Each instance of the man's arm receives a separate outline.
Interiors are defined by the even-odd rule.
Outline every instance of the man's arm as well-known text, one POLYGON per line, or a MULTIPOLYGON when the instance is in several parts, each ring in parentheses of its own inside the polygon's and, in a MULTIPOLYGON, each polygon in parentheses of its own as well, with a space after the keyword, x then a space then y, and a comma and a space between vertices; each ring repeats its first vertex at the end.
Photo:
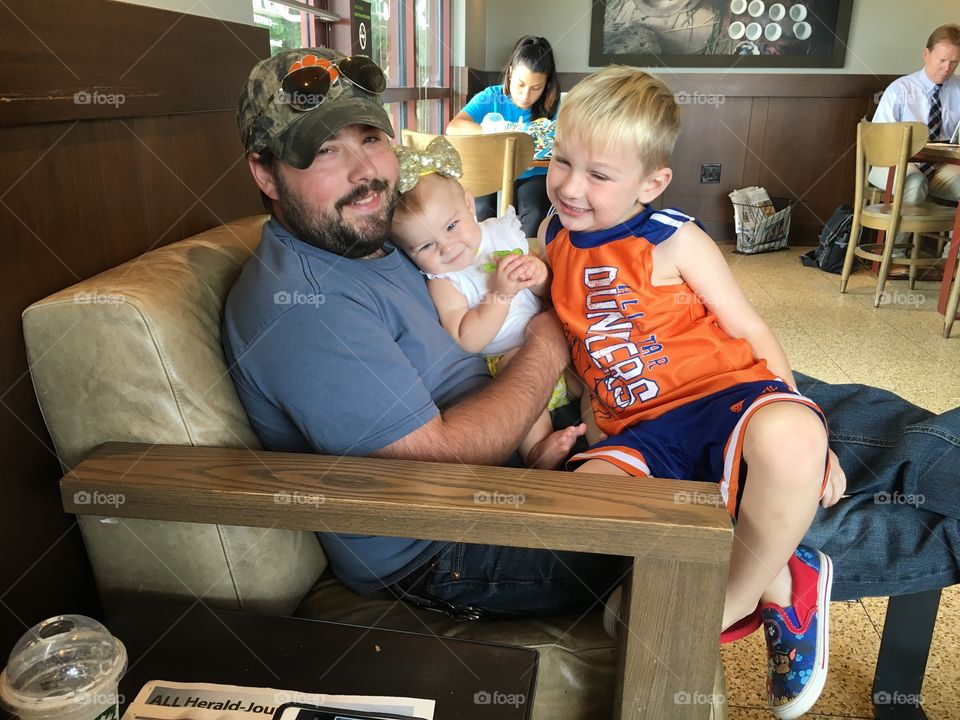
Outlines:
POLYGON ((489 386, 444 411, 414 431, 372 454, 375 457, 489 465, 501 464, 514 452, 536 419, 545 408, 557 379, 569 360, 566 345, 558 320, 553 313, 540 313, 527 326, 526 341, 507 366, 489 386))

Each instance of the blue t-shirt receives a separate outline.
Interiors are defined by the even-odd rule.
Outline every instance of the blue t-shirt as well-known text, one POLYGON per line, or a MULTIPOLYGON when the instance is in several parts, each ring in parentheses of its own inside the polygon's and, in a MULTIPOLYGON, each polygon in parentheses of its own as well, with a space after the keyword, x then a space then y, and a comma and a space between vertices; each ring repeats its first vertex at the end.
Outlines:
MULTIPOLYGON (((479 124, 488 113, 495 112, 500 113, 506 121, 529 123, 531 119, 531 111, 518 108, 513 102, 503 91, 502 84, 488 87, 476 95, 464 106, 463 111, 479 124)), ((517 178, 524 179, 535 175, 546 174, 546 168, 529 168, 517 178)))
MULTIPOLYGON (((226 359, 241 401, 261 443, 267 450, 365 456, 412 432, 469 393, 490 382, 484 360, 463 350, 443 329, 420 272, 402 253, 389 247, 387 256, 374 260, 344 258, 304 243, 272 219, 264 226, 261 242, 228 295, 224 310, 223 342, 226 359)), ((358 592, 369 592, 403 577, 442 549, 444 542, 347 534, 320 533, 321 540, 337 577, 358 592)))

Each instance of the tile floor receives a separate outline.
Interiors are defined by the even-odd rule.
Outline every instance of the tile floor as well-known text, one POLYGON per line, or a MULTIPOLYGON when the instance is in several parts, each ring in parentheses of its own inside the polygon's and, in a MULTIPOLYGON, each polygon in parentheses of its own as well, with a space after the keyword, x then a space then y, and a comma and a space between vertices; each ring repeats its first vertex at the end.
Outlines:
MULTIPOLYGON (((888 304, 873 309, 874 279, 864 271, 852 275, 846 295, 839 294, 839 277, 800 265, 801 248, 753 256, 733 255, 731 246, 724 246, 730 264, 747 294, 781 340, 793 368, 827 381, 869 383, 892 390, 915 403, 937 412, 960 405, 960 323, 954 326, 953 339, 942 338, 942 317, 935 309, 939 283, 919 282, 912 292, 904 280, 887 283, 888 304)), ((825 690, 807 718, 872 718, 871 689, 886 607, 886 598, 870 598, 857 602, 832 603, 831 612, 831 670, 825 690)), ((960 665, 955 656, 960 643, 960 585, 944 591, 922 693, 929 720, 960 720, 960 665)), ((723 648, 730 720, 759 720, 773 717, 765 709, 765 649, 760 633, 723 648)))

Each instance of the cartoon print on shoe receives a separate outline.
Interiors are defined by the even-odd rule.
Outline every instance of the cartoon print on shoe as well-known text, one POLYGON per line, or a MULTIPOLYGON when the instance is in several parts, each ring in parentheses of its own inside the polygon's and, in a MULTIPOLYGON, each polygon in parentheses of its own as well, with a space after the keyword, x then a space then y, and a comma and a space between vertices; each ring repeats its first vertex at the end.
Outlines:
POLYGON ((768 700, 773 714, 782 720, 792 720, 806 713, 814 704, 823 690, 828 670, 829 632, 829 602, 832 579, 832 564, 830 558, 821 552, 800 546, 788 563, 793 582, 793 604, 785 608, 773 603, 764 604, 761 609, 768 654, 768 673, 767 682, 768 700))

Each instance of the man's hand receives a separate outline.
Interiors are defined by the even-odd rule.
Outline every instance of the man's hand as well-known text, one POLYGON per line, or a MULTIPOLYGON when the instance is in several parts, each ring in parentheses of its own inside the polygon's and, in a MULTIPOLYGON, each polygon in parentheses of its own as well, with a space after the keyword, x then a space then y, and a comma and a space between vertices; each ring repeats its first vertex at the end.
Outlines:
POLYGON ((840 465, 837 455, 832 450, 828 450, 828 454, 830 462, 830 473, 820 503, 824 508, 829 508, 838 502, 845 492, 846 486, 846 477, 844 472, 840 465))

